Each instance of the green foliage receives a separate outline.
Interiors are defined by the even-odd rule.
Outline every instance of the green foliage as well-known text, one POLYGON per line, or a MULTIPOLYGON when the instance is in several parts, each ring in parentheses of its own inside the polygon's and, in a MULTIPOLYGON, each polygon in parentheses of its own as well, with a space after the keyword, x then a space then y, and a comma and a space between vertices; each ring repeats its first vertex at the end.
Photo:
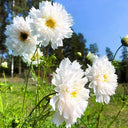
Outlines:
POLYGON ((86 41, 83 35, 80 33, 76 34, 78 33, 73 32, 73 33, 72 37, 68 39, 64 39, 63 42, 63 47, 59 47, 58 49, 54 50, 52 49, 50 45, 45 48, 43 47, 41 48, 44 54, 44 55, 48 56, 49 54, 49 56, 54 55, 56 58, 57 63, 55 64, 59 64, 61 60, 65 57, 67 57, 72 61, 76 60, 85 67, 86 65, 86 56, 88 52, 88 48, 86 46, 86 41), (78 52, 82 53, 81 54, 81 56, 78 55, 78 52))
MULTIPOLYGON (((69 57, 71 61, 76 60, 76 59, 82 64, 86 67, 86 57, 88 50, 86 47, 86 41, 81 33, 76 34, 74 31, 72 38, 64 40, 64 48, 59 48, 55 51, 51 50, 49 46, 45 49, 43 48, 44 52, 44 56, 40 58, 42 59, 41 63, 36 66, 30 65, 29 69, 26 74, 25 84, 19 84, 19 82, 15 83, 10 83, 6 82, 5 74, 3 74, 4 78, 4 82, 0 82, 0 127, 6 127, 17 128, 15 127, 24 128, 32 128, 37 127, 35 128, 47 127, 51 128, 52 127, 57 127, 51 123, 54 112, 51 112, 51 107, 49 104, 51 96, 52 98, 56 94, 51 83, 52 74, 55 70, 61 60, 65 57, 69 57), (81 55, 76 54, 79 52, 81 55), (30 72, 31 74, 31 79, 30 76, 30 72), (53 55, 54 52, 56 53, 53 55)), ((113 97, 113 101, 107 106, 100 104, 95 101, 95 96, 91 92, 91 97, 89 100, 89 105, 87 109, 80 119, 71 127, 74 128, 78 128, 86 127, 91 128, 112 126, 113 123, 116 128, 117 126, 116 120, 118 117, 124 110, 127 114, 128 111, 125 111, 125 107, 128 103, 127 88, 124 86, 122 86, 118 93, 113 97), (115 109, 120 111, 115 115, 115 109), (123 87, 123 94, 119 93, 123 87), (112 108, 114 101, 116 105, 112 108), (110 109, 106 108, 110 106, 110 109), (107 117, 107 123, 105 120, 107 117)), ((25 16, 30 8, 34 5, 36 7, 41 0, 26 0, 17 0, 14 4, 14 0, 6 0, 2 3, 3 5, 4 14, 8 13, 13 15, 20 15, 25 16)), ((98 47, 96 43, 90 45, 89 49, 93 54, 98 54, 98 47)), ((15 57, 15 71, 18 70, 18 57, 15 57)), ((116 68, 120 68, 119 62, 115 61, 113 63, 116 68)), ((110 60, 112 57, 112 52, 111 55, 109 47, 106 51, 107 51, 110 60)), ((128 125, 121 122, 123 119, 120 120, 119 126, 128 125)), ((61 123, 60 128, 65 127, 65 123, 61 123)), ((126 54, 123 58, 125 58, 123 61, 126 61, 126 54)), ((7 14, 4 18, 4 22, 7 17, 7 14)), ((10 56, 8 56, 9 62, 10 60, 10 56)))
POLYGON ((83 35, 80 33, 77 34, 74 32, 71 38, 67 39, 64 40, 64 44, 63 51, 64 56, 70 58, 71 61, 72 59, 72 61, 77 59, 78 61, 83 63, 85 60, 85 56, 87 55, 86 40, 85 40, 83 35), (81 57, 77 55, 77 52, 79 52, 83 55, 81 57))
MULTIPOLYGON (((35 107, 35 103, 36 91, 37 87, 33 83, 29 84, 27 93, 26 102, 26 106, 25 113, 23 112, 22 114, 22 100, 24 92, 24 91, 20 89, 24 87, 24 85, 23 84, 19 84, 19 83, 15 81, 15 83, 10 82, 8 83, 7 81, 7 87, 11 86, 13 88, 11 92, 8 88, 7 93, 3 92, 1 93, 2 97, 2 100, 5 101, 6 99, 6 103, 7 104, 3 103, 4 113, 0 112, 0 119, 1 117, 0 123, 0 127, 2 128, 6 127, 15 128, 21 128, 22 125, 25 120, 25 124, 23 128, 29 128, 29 127, 33 128, 33 124, 37 128, 41 128, 45 127, 49 128, 53 128, 57 127, 53 124, 51 122, 54 112, 50 111, 51 108, 49 104, 48 106, 44 113, 39 117, 39 112, 40 114, 43 108, 45 104, 46 106, 47 100, 51 97, 48 97, 42 102, 41 103, 37 109, 36 108, 30 117, 28 117, 28 116, 30 112, 35 107), (37 122, 34 121, 37 120, 37 122), (5 96, 6 93, 6 98, 5 96)), ((116 95, 113 96, 111 101, 110 104, 104 106, 102 113, 101 114, 100 112, 102 105, 98 103, 95 102, 95 96, 91 95, 88 106, 85 112, 80 119, 78 119, 76 124, 72 125, 72 128, 84 128, 86 127, 91 128, 95 128, 96 126, 99 113, 100 113, 100 117, 99 127, 107 127, 107 126, 115 117, 119 110, 123 111, 122 112, 116 122, 111 126, 117 128, 119 124, 121 128, 128 126, 127 121, 127 113, 128 115, 127 107, 125 107, 121 110, 122 105, 125 100, 126 105, 127 103, 128 105, 128 92, 127 83, 123 86, 121 85, 117 88, 116 95), (124 89, 125 91, 125 98, 124 95, 124 89)), ((52 93, 53 87, 53 85, 49 85, 48 82, 39 87, 39 100, 40 100, 45 96, 50 93, 52 93)), ((64 128, 66 123, 62 123, 59 128, 64 128)), ((5 85, 5 82, 1 82, 2 89, 5 85)))
POLYGON ((113 60, 112 63, 116 69, 119 69, 121 67, 120 62, 120 61, 113 60))

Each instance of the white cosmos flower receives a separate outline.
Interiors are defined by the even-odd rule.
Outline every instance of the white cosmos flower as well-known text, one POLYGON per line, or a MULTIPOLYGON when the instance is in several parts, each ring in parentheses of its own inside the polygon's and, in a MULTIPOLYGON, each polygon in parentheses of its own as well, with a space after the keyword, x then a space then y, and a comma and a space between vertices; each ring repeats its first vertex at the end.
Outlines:
POLYGON ((63 44, 62 40, 65 38, 70 38, 73 32, 70 27, 71 27, 73 23, 71 22, 73 21, 71 16, 67 13, 63 6, 57 3, 53 3, 53 6, 52 3, 47 1, 45 3, 44 1, 41 3, 39 3, 39 9, 35 9, 34 6, 30 11, 30 15, 33 20, 32 24, 31 22, 32 31, 33 35, 37 35, 38 37, 38 41, 41 41, 43 46, 47 46, 50 42, 53 49, 55 49, 59 46, 63 46, 63 44))
POLYGON ((66 127, 69 127, 77 121, 77 118, 80 118, 81 116, 84 112, 88 104, 89 92, 89 90, 83 87, 87 82, 87 78, 82 76, 84 76, 84 73, 80 65, 77 61, 74 61, 72 64, 68 58, 67 58, 63 60, 62 60, 60 64, 59 68, 57 68, 56 73, 53 74, 53 78, 52 83, 56 86, 54 90, 57 92, 55 96, 51 98, 50 103, 52 107, 55 112, 53 119, 53 123, 55 123, 57 127, 62 123, 65 121, 66 123, 66 127))
POLYGON ((40 59, 41 56, 43 56, 43 54, 40 50, 39 48, 35 54, 35 57, 34 55, 33 57, 34 53, 29 53, 31 54, 24 53, 22 58, 24 62, 25 62, 29 63, 27 64, 30 65, 32 60, 33 60, 32 64, 35 65, 36 65, 40 64, 41 60, 40 59))
POLYGON ((30 19, 29 17, 26 17, 26 21, 23 17, 16 16, 13 20, 13 23, 9 25, 6 26, 6 29, 5 33, 7 37, 6 42, 7 43, 5 43, 8 49, 13 50, 13 54, 16 56, 22 56, 24 52, 25 53, 32 53, 36 48, 37 40, 36 36, 32 36, 31 33, 31 29, 29 24, 31 20, 30 19))
POLYGON ((115 70, 113 65, 109 62, 107 57, 105 56, 101 57, 103 58, 96 58, 93 63, 92 67, 88 65, 88 67, 85 74, 89 78, 90 82, 89 87, 94 89, 94 92, 96 96, 96 102, 99 102, 108 104, 110 100, 110 96, 114 94, 115 94, 115 90, 118 85, 117 82, 117 75, 115 74, 115 70))

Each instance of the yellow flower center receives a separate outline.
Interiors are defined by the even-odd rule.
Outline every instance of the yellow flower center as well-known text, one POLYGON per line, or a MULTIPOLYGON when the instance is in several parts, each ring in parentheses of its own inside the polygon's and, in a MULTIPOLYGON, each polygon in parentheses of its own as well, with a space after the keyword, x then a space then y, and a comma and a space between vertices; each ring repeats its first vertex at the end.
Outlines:
POLYGON ((104 81, 105 82, 107 82, 107 75, 105 74, 103 75, 104 81))
POLYGON ((52 19, 48 19, 50 20, 47 20, 45 24, 46 26, 51 28, 54 29, 55 27, 56 22, 52 19))
POLYGON ((38 56, 38 53, 36 51, 35 56, 32 56, 31 59, 32 60, 34 61, 37 60, 38 56))
POLYGON ((38 53, 36 53, 34 57, 36 60, 38 56, 38 53))
POLYGON ((97 75, 96 78, 97 80, 103 82, 107 82, 108 77, 107 76, 106 74, 101 74, 103 75, 97 75))
POLYGON ((28 37, 30 35, 26 32, 20 32, 20 40, 24 42, 28 37))
POLYGON ((69 93, 72 95, 70 96, 76 98, 77 96, 77 92, 76 91, 69 93))

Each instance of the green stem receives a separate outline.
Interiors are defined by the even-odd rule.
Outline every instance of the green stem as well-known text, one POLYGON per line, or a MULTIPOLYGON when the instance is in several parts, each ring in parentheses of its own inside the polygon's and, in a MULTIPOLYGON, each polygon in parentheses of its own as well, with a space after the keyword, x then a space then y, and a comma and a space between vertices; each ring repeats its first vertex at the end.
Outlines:
POLYGON ((43 75, 42 82, 42 86, 44 86, 44 82, 46 82, 46 78, 45 80, 46 74, 46 65, 43 65, 43 75))
POLYGON ((37 120, 35 120, 32 126, 34 127, 40 119, 41 118, 43 113, 47 107, 50 101, 49 99, 46 105, 45 104, 42 111, 38 117, 37 120))
MULTIPOLYGON (((4 113, 4 111, 7 109, 7 82, 6 82, 6 75, 5 75, 5 72, 3 71, 3 76, 4 76, 4 84, 6 88, 5 89, 5 100, 4 101, 5 104, 4 104, 4 107, 2 106, 3 108, 5 108, 3 109, 3 113, 4 113), (6 109, 4 110, 4 109, 6 109)), ((4 124, 6 128, 6 115, 4 119, 4 124)), ((2 102, 3 105, 3 102, 2 102)))
MULTIPOLYGON (((40 86, 39 88, 40 84, 40 67, 39 60, 39 56, 37 57, 38 67, 38 81, 37 85, 38 83, 37 90, 37 102, 39 102, 40 92, 40 86)), ((39 114, 40 112, 40 106, 39 108, 39 114)), ((37 116, 37 111, 36 114, 37 116)), ((40 125, 40 121, 39 124, 40 125)), ((39 127, 40 127, 41 126, 39 126, 39 127)))
POLYGON ((119 111, 115 117, 110 123, 107 127, 107 128, 111 128, 110 127, 115 121, 118 117, 122 111, 123 111, 126 104, 125 103, 125 90, 126 92, 125 87, 123 84, 124 90, 123 99, 123 103, 121 109, 120 111, 119 109, 119 111))
POLYGON ((119 50, 123 45, 121 45, 116 51, 112 60, 113 61, 114 60, 116 55, 119 50))
MULTIPOLYGON (((37 109, 43 100, 47 99, 49 96, 56 94, 55 92, 50 94, 49 94, 42 98, 38 103, 32 110, 25 120, 21 127, 22 128, 23 128, 23 125, 24 127, 26 120, 27 122, 27 118, 31 116, 35 109, 37 109)), ((48 98, 48 100, 49 100, 49 99, 48 98)))
POLYGON ((0 110, 3 114, 3 102, 2 97, 0 92, 0 110))
POLYGON ((111 126, 115 121, 123 110, 125 106, 125 103, 123 103, 123 104, 120 111, 119 111, 115 117, 110 123, 107 127, 108 128, 112 127, 111 126))
POLYGON ((38 83, 37 90, 37 101, 39 101, 39 92, 40 80, 40 66, 39 61, 39 57, 37 58, 38 64, 38 81, 37 85, 38 83))
POLYGON ((52 95, 57 94, 55 92, 50 94, 49 94, 42 98, 38 103, 32 110, 28 116, 31 116, 33 112, 40 104, 43 100, 52 95))
MULTIPOLYGON (((26 94, 28 85, 28 81, 29 79, 30 73, 32 66, 33 58, 30 64, 29 70, 27 75, 27 79, 26 82, 24 95, 23 100, 22 112, 23 112, 25 103, 26 94)), ((40 43, 36 48, 36 49, 33 56, 35 56, 36 52, 39 47, 40 43)))
POLYGON ((97 120, 97 124, 96 128, 98 128, 99 127, 100 117, 104 107, 104 105, 102 103, 101 110, 99 112, 97 120))

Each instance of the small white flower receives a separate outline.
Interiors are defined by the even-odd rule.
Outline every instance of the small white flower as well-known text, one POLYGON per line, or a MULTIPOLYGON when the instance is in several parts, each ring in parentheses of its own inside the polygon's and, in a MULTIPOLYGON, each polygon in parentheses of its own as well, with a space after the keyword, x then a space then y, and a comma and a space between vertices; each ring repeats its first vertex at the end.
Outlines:
POLYGON ((73 21, 71 16, 67 13, 63 6, 57 3, 53 3, 53 5, 52 6, 51 2, 46 1, 45 3, 44 1, 41 3, 39 3, 39 9, 35 9, 34 6, 30 11, 30 15, 33 20, 31 23, 32 30, 33 35, 37 35, 38 37, 38 41, 42 42, 42 43, 43 46, 47 46, 50 42, 53 49, 55 49, 59 46, 63 46, 63 44, 62 40, 65 38, 70 38, 73 32, 70 27, 71 27, 73 23, 71 22, 73 21))
POLYGON ((75 61, 72 64, 68 58, 67 58, 63 60, 62 60, 60 64, 59 68, 57 68, 56 73, 53 74, 53 78, 52 83, 56 86, 54 90, 57 92, 55 96, 51 98, 50 103, 52 107, 55 112, 53 119, 53 123, 55 123, 57 127, 62 123, 65 121, 66 123, 66 127, 69 127, 77 121, 77 118, 80 118, 81 116, 84 112, 88 104, 89 92, 89 90, 85 88, 84 87, 84 86, 87 82, 87 78, 82 76, 84 76, 84 73, 79 63, 75 61))
POLYGON ((31 29, 29 24, 31 20, 30 19, 28 16, 25 21, 23 17, 16 16, 13 20, 13 23, 9 25, 6 26, 6 29, 5 33, 7 37, 6 42, 7 43, 5 43, 8 49, 13 50, 13 54, 16 56, 22 56, 24 52, 25 53, 31 53, 36 49, 37 39, 36 37, 31 35, 31 29))
POLYGON ((88 57, 86 58, 92 62, 97 58, 98 58, 98 56, 93 54, 94 53, 89 52, 86 57, 88 57))
POLYGON ((3 62, 2 64, 1 62, 1 67, 6 68, 8 68, 7 63, 8 62, 3 62))
POLYGON ((32 63, 33 65, 37 65, 40 64, 41 60, 40 59, 41 56, 43 56, 43 53, 38 49, 36 53, 35 52, 35 57, 34 55, 33 57, 34 53, 32 54, 31 52, 30 54, 24 53, 22 58, 24 62, 27 62, 29 66, 31 63, 31 61, 33 61, 32 63))
POLYGON ((93 63, 92 67, 88 65, 88 67, 85 74, 86 74, 86 75, 91 81, 89 85, 89 87, 94 89, 94 92, 96 96, 96 102, 99 102, 108 104, 110 100, 110 96, 114 94, 115 94, 115 90, 118 85, 117 82, 117 75, 115 74, 115 70, 113 65, 109 62, 107 57, 105 56, 101 58, 96 58, 93 63))

